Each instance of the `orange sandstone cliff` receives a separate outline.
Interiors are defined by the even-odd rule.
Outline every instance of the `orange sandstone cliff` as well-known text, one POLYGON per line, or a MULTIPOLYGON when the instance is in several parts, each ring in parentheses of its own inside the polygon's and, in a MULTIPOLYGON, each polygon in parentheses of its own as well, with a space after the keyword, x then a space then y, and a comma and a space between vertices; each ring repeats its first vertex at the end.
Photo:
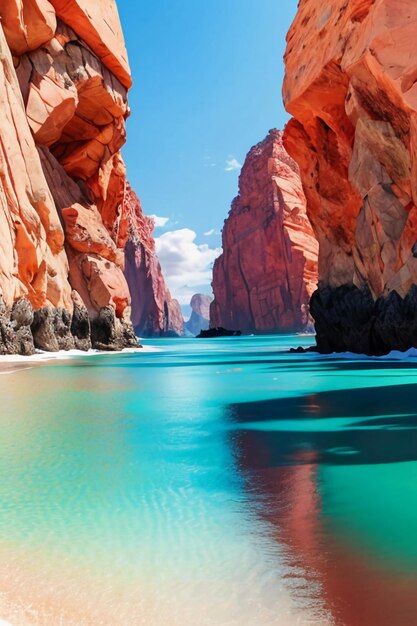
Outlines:
POLYGON ((120 151, 126 139, 125 120, 129 113, 127 91, 131 84, 129 66, 115 0, 8 0, 0 4, 0 353, 32 353, 35 347, 50 350, 81 348, 117 349, 137 345, 131 322, 131 298, 124 274, 125 247, 129 237, 129 221, 126 212, 126 171, 120 151))
POLYGON ((319 350, 324 352, 349 350, 362 353, 381 354, 393 349, 404 350, 417 344, 417 37, 417 5, 414 0, 329 0, 326 4, 314 0, 301 0, 295 20, 289 32, 286 56, 286 76, 283 91, 286 108, 293 117, 286 129, 284 141, 288 151, 298 163, 307 200, 307 212, 319 242, 319 287, 311 301, 311 312, 315 320, 319 350))
POLYGON ((245 332, 302 330, 309 324, 308 303, 317 283, 317 243, 306 215, 305 200, 297 166, 282 146, 282 132, 272 129, 266 138, 251 149, 247 156, 239 178, 239 194, 233 201, 231 210, 223 228, 223 254, 215 261, 212 285, 215 299, 211 306, 210 321, 211 327, 220 326, 245 332))
POLYGON ((172 298, 163 278, 160 264, 155 252, 155 243, 152 235, 154 227, 154 221, 143 214, 140 202, 134 191, 128 185, 125 197, 125 211, 128 221, 128 240, 125 249, 125 274, 132 297, 132 322, 137 333, 143 337, 156 336, 181 336, 183 332, 183 315, 178 301, 172 298))

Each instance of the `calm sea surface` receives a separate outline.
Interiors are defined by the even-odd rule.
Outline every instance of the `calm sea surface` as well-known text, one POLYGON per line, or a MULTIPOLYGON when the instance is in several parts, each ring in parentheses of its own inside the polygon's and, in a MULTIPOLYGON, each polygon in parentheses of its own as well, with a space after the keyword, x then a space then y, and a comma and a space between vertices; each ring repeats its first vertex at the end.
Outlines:
POLYGON ((284 336, 202 340, 151 340, 158 352, 87 357, 46 364, 0 376, 0 617, 14 625, 76 626, 90 625, 135 626, 417 626, 417 358, 367 359, 288 354, 288 347, 313 343, 310 338, 284 336))

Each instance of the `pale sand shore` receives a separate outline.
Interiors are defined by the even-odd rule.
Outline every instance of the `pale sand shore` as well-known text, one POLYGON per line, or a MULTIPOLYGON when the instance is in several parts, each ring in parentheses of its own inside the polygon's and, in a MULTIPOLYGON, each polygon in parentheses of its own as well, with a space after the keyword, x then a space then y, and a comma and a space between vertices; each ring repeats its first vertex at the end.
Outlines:
POLYGON ((0 568, 1 591, 0 596, 0 626, 323 626, 334 626, 333 620, 322 607, 297 607, 288 591, 275 585, 270 588, 239 588, 239 580, 226 582, 220 596, 210 595, 210 579, 202 583, 185 585, 180 582, 146 582, 105 579, 86 578, 82 574, 69 576, 64 567, 55 572, 55 576, 45 575, 42 570, 37 571, 34 563, 21 567, 16 563, 10 563, 6 572, 0 568))
POLYGON ((12 374, 23 369, 28 369, 34 365, 46 362, 70 360, 77 358, 83 358, 95 356, 108 355, 116 356, 132 354, 138 354, 161 351, 159 347, 153 346, 144 346, 140 348, 127 348, 121 351, 106 351, 92 350, 86 351, 75 350, 52 352, 37 351, 34 355, 29 356, 11 355, 0 355, 0 375, 12 374))

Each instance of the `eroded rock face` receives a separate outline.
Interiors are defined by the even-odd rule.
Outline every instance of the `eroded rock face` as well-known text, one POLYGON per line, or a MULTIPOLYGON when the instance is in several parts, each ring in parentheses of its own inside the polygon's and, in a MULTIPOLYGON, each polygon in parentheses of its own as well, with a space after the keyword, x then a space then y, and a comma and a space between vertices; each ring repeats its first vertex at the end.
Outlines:
POLYGON ((32 355, 35 351, 31 327, 34 318, 32 305, 26 298, 22 298, 15 303, 12 308, 8 307, 0 294, 0 355, 11 354, 18 354, 28 356, 32 355))
POLYGON ((190 304, 192 311, 190 318, 184 325, 185 331, 191 335, 196 336, 203 330, 208 330, 210 325, 210 306, 213 300, 213 298, 207 295, 201 294, 194 294, 191 299, 190 304))
POLYGON ((9 49, 0 25, 0 203, 1 207, 0 216, 0 291, 6 305, 11 308, 20 297, 27 297, 34 308, 47 306, 71 308, 71 289, 67 280, 68 264, 64 249, 64 232, 42 169, 40 159, 27 120, 19 86, 9 49))
POLYGON ((130 292, 124 275, 125 247, 128 237, 128 217, 125 209, 126 171, 120 151, 126 137, 125 120, 129 113, 127 91, 131 84, 130 71, 115 0, 8 0, 0 4, 0 288, 3 306, 1 351, 16 351, 16 343, 11 347, 10 334, 16 326, 10 316, 15 307, 27 302, 32 307, 33 319, 26 327, 32 346, 48 350, 94 347, 116 349, 135 344, 130 318, 130 292))
POLYGON ((242 169, 239 181, 239 194, 233 201, 231 210, 223 228, 223 254, 215 261, 212 284, 215 299, 211 306, 210 323, 212 327, 221 327, 240 330, 244 332, 298 330, 306 328, 309 323, 308 302, 317 282, 317 243, 306 215, 305 202, 297 165, 287 154, 282 144, 282 131, 271 130, 265 140, 251 149, 242 169))
POLYGON ((286 56, 286 77, 283 91, 286 108, 294 116, 286 128, 284 142, 287 150, 299 164, 307 203, 307 212, 319 241, 319 290, 312 299, 311 309, 316 322, 318 348, 323 352, 347 350, 379 354, 395 349, 406 349, 417 344, 415 285, 417 281, 417 150, 417 89, 416 38, 417 4, 411 0, 331 0, 323 5, 314 0, 301 0, 296 18, 289 32, 286 56))
POLYGON ((155 252, 155 243, 152 235, 154 227, 154 223, 152 219, 145 216, 138 198, 128 184, 125 199, 124 210, 127 217, 127 243, 125 249, 125 274, 130 290, 132 301, 132 320, 136 333, 141 337, 160 336, 181 336, 183 332, 183 318, 180 306, 177 300, 173 299, 163 277, 160 264, 155 252))

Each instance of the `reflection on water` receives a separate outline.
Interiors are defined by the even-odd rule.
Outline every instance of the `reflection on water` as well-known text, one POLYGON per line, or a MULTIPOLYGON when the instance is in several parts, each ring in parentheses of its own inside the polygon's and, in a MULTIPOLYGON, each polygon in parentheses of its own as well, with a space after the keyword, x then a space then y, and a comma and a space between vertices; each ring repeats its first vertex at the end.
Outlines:
POLYGON ((205 341, 158 340, 161 352, 97 357, 37 367, 0 377, 0 616, 15 625, 55 625, 238 626, 411 626, 417 623, 417 402, 417 360, 367 360, 321 357, 314 354, 288 355, 288 346, 300 344, 300 337, 255 337, 205 341))
POLYGON ((303 571, 306 580, 315 580, 322 599, 337 624, 348 626, 374 626, 411 625, 417 623, 417 542, 415 535, 417 523, 417 442, 416 385, 406 384, 398 387, 390 386, 376 390, 367 388, 317 393, 300 397, 236 404, 231 407, 231 416, 240 425, 237 447, 241 466, 246 469, 247 483, 251 491, 263 495, 259 514, 274 525, 277 540, 287 547, 288 564, 303 571))

